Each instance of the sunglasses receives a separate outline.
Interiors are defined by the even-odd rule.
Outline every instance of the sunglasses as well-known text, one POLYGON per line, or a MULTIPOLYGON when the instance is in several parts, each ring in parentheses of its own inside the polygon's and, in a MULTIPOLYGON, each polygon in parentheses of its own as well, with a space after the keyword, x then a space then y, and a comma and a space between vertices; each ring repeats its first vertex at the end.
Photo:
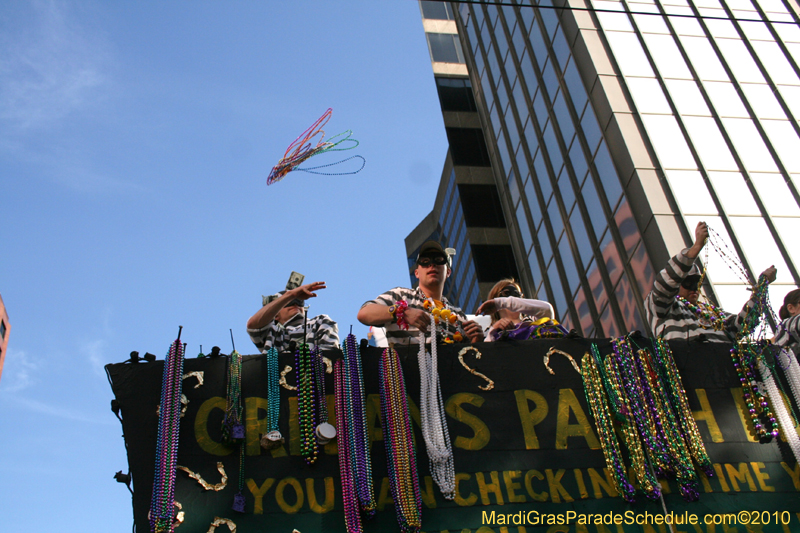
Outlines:
POLYGON ((692 290, 696 291, 698 288, 698 284, 700 280, 699 277, 691 277, 683 280, 681 284, 682 287, 688 290, 692 290))
POLYGON ((516 286, 512 285, 508 285, 497 294, 502 297, 522 297, 520 290, 516 286))
POLYGON ((416 261, 419 266, 424 267, 428 267, 432 265, 436 265, 439 266, 447 264, 447 259, 445 256, 437 255, 435 256, 431 256, 421 257, 416 261))

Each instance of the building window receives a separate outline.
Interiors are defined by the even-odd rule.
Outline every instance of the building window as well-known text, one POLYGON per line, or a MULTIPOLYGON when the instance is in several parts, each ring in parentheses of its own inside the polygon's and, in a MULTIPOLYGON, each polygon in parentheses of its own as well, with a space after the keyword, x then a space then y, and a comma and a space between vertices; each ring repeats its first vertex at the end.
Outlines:
POLYGON ((495 185, 469 184, 459 184, 458 187, 465 219, 466 227, 484 227, 501 228, 506 226, 503 215, 501 202, 495 185))
POLYGON ((457 128, 447 127, 446 132, 454 166, 470 166, 489 167, 491 165, 482 130, 478 128, 457 128))
POLYGON ((420 2, 424 19, 443 20, 454 20, 453 11, 448 3, 439 1, 423 1, 420 2))
POLYGON ((4 321, 0 320, 0 339, 4 339, 5 338, 6 330, 6 326, 4 321))
POLYGON ((466 79, 461 79, 437 77, 436 79, 438 94, 442 111, 462 111, 473 112, 477 111, 475 102, 470 82, 466 79))
POLYGON ((433 62, 456 63, 465 63, 463 52, 457 35, 453 34, 426 33, 430 49, 431 57, 433 62))
POLYGON ((518 279, 518 275, 512 247, 509 245, 472 245, 472 252, 476 268, 477 277, 479 282, 495 282, 505 278, 511 277, 518 279))

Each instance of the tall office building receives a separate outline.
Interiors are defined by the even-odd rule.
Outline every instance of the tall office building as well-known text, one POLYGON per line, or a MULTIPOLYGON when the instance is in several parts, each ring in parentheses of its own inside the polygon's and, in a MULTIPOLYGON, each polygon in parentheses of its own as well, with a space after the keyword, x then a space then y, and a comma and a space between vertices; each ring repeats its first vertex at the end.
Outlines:
POLYGON ((738 310, 749 295, 743 273, 725 262, 732 257, 755 275, 773 263, 779 271, 770 293, 776 303, 799 282, 800 248, 792 245, 791 236, 800 233, 800 25, 795 0, 654 0, 531 2, 518 0, 502 6, 476 3, 449 3, 456 24, 519 272, 526 290, 552 302, 561 321, 588 336, 612 336, 644 327, 643 298, 650 290, 655 272, 663 267, 670 256, 693 241, 695 223, 704 219, 714 231, 709 245, 707 294, 728 310, 738 310))
POLYGON ((0 298, 0 377, 2 377, 2 372, 7 349, 10 330, 10 325, 7 312, 1 295, 0 298))
POLYGON ((449 145, 433 210, 406 238, 406 248, 412 285, 417 281, 413 274, 414 263, 420 247, 426 240, 436 240, 457 250, 453 260, 453 273, 446 283, 444 293, 448 300, 472 314, 495 282, 503 278, 517 276, 517 269, 487 149, 451 6, 442 2, 422 2, 420 6, 445 128, 449 145))

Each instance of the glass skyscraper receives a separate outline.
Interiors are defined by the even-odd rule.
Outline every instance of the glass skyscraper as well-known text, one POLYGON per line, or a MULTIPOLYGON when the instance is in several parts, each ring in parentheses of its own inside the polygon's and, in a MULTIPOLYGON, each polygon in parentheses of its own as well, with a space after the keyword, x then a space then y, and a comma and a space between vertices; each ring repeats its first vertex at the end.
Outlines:
POLYGON ((518 1, 505 4, 423 2, 423 15, 441 5, 454 18, 476 104, 518 271, 526 291, 554 304, 559 320, 587 336, 615 336, 634 329, 646 331, 642 302, 652 285, 655 272, 665 266, 669 257, 693 241, 695 224, 704 219, 713 231, 708 249, 708 295, 730 311, 737 311, 748 297, 748 280, 725 260, 733 258, 755 275, 774 263, 779 274, 770 294, 777 307, 784 294, 799 284, 800 249, 790 240, 800 229, 800 29, 797 3, 778 0, 669 0, 536 2, 518 1))

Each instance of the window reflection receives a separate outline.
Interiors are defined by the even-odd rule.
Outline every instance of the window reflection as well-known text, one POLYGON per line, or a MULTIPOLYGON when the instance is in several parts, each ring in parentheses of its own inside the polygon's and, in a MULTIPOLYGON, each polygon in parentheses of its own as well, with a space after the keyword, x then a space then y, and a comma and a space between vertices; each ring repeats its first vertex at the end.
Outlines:
POLYGON ((664 80, 668 90, 678 111, 682 115, 701 115, 710 116, 710 112, 705 102, 697 84, 694 80, 668 80, 664 80))
POLYGON ((721 170, 739 170, 714 119, 705 117, 684 117, 684 124, 704 165, 706 169, 721 170))
POLYGON ((718 39, 716 42, 728 65, 737 80, 741 82, 749 82, 764 83, 765 81, 752 57, 742 41, 737 40, 727 39, 718 39))
MULTIPOLYGON (((752 120, 748 119, 722 118, 727 133, 732 141, 737 152, 748 171, 778 171, 772 157, 762 139, 752 120)), ((761 124, 766 128, 766 120, 761 124)))
POLYGON ((620 281, 615 292, 617 302, 620 312, 625 323, 625 330, 630 331, 637 330, 643 332, 648 331, 638 311, 636 300, 626 274, 620 281))
POLYGON ((729 219, 738 240, 743 249, 755 277, 766 268, 774 264, 777 269, 777 281, 790 282, 792 279, 784 260, 764 219, 757 217, 737 217, 731 216, 729 219))
POLYGON ((695 71, 702 80, 721 81, 728 81, 728 77, 717 56, 707 39, 703 37, 681 36, 680 39, 686 52, 690 59, 695 71))
POLYGON ((787 171, 792 172, 800 172, 800 140, 791 124, 787 121, 762 121, 763 126, 772 145, 777 152, 780 159, 787 171))
POLYGON ((603 240, 600 244, 600 252, 603 257, 605 265, 607 271, 612 285, 616 283, 623 271, 623 266, 621 261, 615 244, 611 236, 611 232, 607 232, 603 240))
POLYGON ((579 282, 579 277, 578 270, 576 267, 574 255, 573 255, 568 235, 565 231, 562 235, 558 245, 560 257, 564 266, 567 285, 566 290, 570 291, 577 287, 579 282))
MULTIPOLYGON (((800 216, 800 208, 781 174, 751 173, 750 177, 769 215, 774 216, 800 216)), ((800 233, 794 235, 795 240, 800 233)), ((800 248, 796 246, 792 246, 795 248, 800 248)))
POLYGON ((630 207, 627 200, 623 199, 618 208, 615 214, 615 221, 627 255, 630 256, 640 239, 639 232, 630 207))
POLYGON ((670 114, 671 112, 669 105, 657 80, 650 78, 628 78, 626 82, 635 102, 637 108, 640 113, 653 113, 670 114))
POLYGON ((761 214, 743 177, 739 172, 709 172, 708 175, 715 192, 725 212, 731 215, 755 215, 757 216, 761 214))
POLYGON ((775 42, 757 41, 753 41, 752 45, 773 82, 779 84, 796 85, 800 84, 800 81, 791 65, 787 60, 779 46, 775 42))
POLYGON ((631 33, 613 32, 606 32, 606 37, 610 45, 621 70, 624 76, 646 76, 653 77, 654 74, 645 55, 638 38, 635 34, 631 33))
POLYGON ((661 163, 664 168, 687 169, 697 169, 695 162, 676 120, 673 116, 657 115, 641 115, 647 133, 651 140, 661 163))
POLYGON ((581 328, 584 332, 590 331, 594 325, 592 317, 590 312, 588 303, 582 289, 579 289, 576 294, 574 303, 578 316, 579 321, 581 328))
POLYGON ((585 204, 590 217, 595 234, 597 237, 601 236, 603 231, 606 227, 607 223, 603 208, 591 174, 585 181, 582 190, 582 198, 585 204))
POLYGON ((557 261, 553 260, 548 268, 548 274, 547 278, 552 290, 552 298, 550 301, 554 306, 557 317, 561 313, 566 313, 567 307, 566 298, 562 288, 559 270, 557 266, 557 261))
POLYGON ((696 171, 674 171, 670 170, 665 173, 671 190, 676 199, 683 214, 714 215, 718 214, 711 196, 700 172, 696 171))
POLYGON ((519 225, 519 229, 524 245, 524 253, 527 254, 531 248, 532 244, 532 238, 528 221, 522 201, 516 209, 516 219, 519 225))
POLYGON ((692 79, 691 73, 687 67, 672 36, 668 35, 650 34, 643 34, 644 40, 661 76, 667 78, 692 79))
POLYGON ((632 255, 629 265, 642 297, 646 296, 652 288, 655 280, 655 272, 647 256, 645 247, 643 242, 640 242, 632 255))

